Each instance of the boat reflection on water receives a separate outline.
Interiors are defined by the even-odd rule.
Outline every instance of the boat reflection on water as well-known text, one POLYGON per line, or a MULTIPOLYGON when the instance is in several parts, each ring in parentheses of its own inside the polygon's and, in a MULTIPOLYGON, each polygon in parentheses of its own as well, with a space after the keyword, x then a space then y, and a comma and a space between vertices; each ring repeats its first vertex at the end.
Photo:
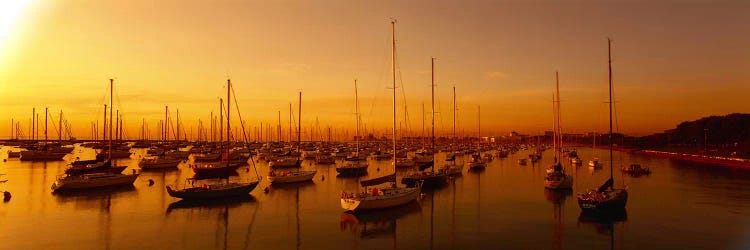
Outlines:
MULTIPOLYGON (((621 209, 602 211, 582 211, 578 219, 579 226, 581 224, 590 225, 595 228, 596 232, 603 235, 609 235, 610 241, 610 249, 615 249, 615 224, 623 223, 622 231, 624 228, 624 222, 627 221, 627 213, 625 209, 621 209)), ((619 244, 623 243, 622 237, 619 244)), ((621 237, 624 232, 620 232, 621 237)), ((620 248, 622 248, 621 244, 620 248)))
POLYGON ((181 200, 174 202, 170 203, 167 208, 166 215, 175 210, 184 209, 188 210, 193 209, 209 209, 219 208, 223 209, 228 208, 238 207, 244 204, 249 203, 255 202, 257 200, 252 195, 248 194, 249 195, 232 197, 217 199, 193 200, 181 200))
POLYGON ((562 189, 556 190, 548 189, 544 189, 544 195, 546 199, 547 200, 553 203, 554 205, 559 206, 565 203, 565 200, 572 195, 573 192, 572 189, 562 189))
POLYGON ((114 197, 115 198, 119 198, 122 196, 133 196, 137 195, 136 188, 132 186, 119 186, 99 188, 93 189, 71 190, 63 190, 51 193, 57 200, 62 202, 73 201, 82 201, 101 200, 101 199, 114 197))
POLYGON ((359 211, 356 212, 348 211, 341 213, 340 230, 342 232, 349 231, 354 233, 359 231, 361 226, 362 229, 359 237, 364 239, 367 238, 376 238, 389 235, 396 236, 396 232, 397 220, 409 214, 418 213, 421 209, 421 205, 416 201, 414 201, 402 206, 383 210, 359 211))
POLYGON ((578 223, 581 224, 590 225, 594 227, 598 233, 602 234, 613 233, 614 227, 615 224, 620 223, 627 221, 627 213, 625 209, 615 209, 617 210, 597 211, 582 211, 578 219, 578 223))
POLYGON ((553 245, 551 249, 562 249, 564 236, 564 221, 565 215, 564 206, 565 202, 573 193, 572 189, 552 189, 544 188, 544 194, 545 198, 553 204, 553 214, 552 219, 553 231, 552 237, 553 241, 553 245))

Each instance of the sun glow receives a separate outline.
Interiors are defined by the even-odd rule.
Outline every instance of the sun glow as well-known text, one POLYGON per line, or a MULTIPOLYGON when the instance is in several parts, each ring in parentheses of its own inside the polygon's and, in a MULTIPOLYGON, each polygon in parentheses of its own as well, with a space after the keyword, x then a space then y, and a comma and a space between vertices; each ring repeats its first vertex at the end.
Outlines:
POLYGON ((19 29, 21 19, 24 13, 26 13, 35 1, 33 0, 14 0, 12 1, 0 1, 0 57, 4 61, 0 61, 0 66, 3 66, 12 51, 11 46, 14 40, 14 36, 18 34, 17 30, 19 29))

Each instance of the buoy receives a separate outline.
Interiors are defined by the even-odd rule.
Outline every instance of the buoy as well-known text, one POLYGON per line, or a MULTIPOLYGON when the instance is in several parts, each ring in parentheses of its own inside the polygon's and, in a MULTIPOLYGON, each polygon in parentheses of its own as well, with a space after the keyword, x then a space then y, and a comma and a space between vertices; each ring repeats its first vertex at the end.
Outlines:
POLYGON ((324 181, 325 180, 325 176, 321 176, 321 180, 324 181))
POLYGON ((3 200, 4 202, 8 202, 11 198, 11 193, 7 191, 4 191, 3 194, 4 198, 3 200))
POLYGON ((380 170, 380 168, 379 167, 375 170, 379 172, 380 170))
POLYGON ((155 182, 151 179, 148 180, 149 186, 152 186, 154 183, 155 182))

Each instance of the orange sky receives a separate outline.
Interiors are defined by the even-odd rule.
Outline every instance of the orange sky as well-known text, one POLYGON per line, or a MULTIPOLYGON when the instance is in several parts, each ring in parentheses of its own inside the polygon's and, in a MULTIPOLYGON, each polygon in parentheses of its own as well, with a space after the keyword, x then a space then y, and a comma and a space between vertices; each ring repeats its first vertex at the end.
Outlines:
POLYGON ((437 129, 442 132, 451 129, 451 87, 456 85, 460 128, 475 134, 477 126, 477 105, 482 105, 482 134, 506 133, 513 130, 530 134, 552 129, 551 101, 556 70, 560 71, 563 129, 567 132, 602 131, 606 129, 607 68, 606 37, 613 37, 614 76, 620 131, 640 135, 672 128, 681 121, 736 112, 750 112, 750 70, 750 3, 743 1, 706 2, 700 1, 663 1, 659 3, 625 3, 618 1, 533 1, 296 1, 32 1, 0 38, 0 138, 8 136, 11 118, 19 119, 26 134, 32 107, 49 107, 56 117, 61 108, 73 125, 75 137, 89 137, 91 120, 101 119, 109 78, 116 78, 116 100, 125 117, 126 133, 136 138, 144 117, 154 131, 166 105, 180 109, 183 124, 195 128, 199 119, 208 120, 209 112, 218 110, 218 97, 225 95, 224 82, 231 76, 243 116, 252 127, 263 121, 276 125, 277 111, 282 111, 282 124, 288 124, 288 103, 293 102, 296 110, 297 90, 303 90, 303 126, 309 127, 318 116, 321 126, 354 127, 354 78, 358 79, 362 118, 369 128, 383 130, 391 124, 390 17, 399 19, 396 28, 399 82, 399 123, 404 123, 403 106, 405 96, 412 130, 421 131, 421 104, 430 105, 430 57, 436 57, 437 129))

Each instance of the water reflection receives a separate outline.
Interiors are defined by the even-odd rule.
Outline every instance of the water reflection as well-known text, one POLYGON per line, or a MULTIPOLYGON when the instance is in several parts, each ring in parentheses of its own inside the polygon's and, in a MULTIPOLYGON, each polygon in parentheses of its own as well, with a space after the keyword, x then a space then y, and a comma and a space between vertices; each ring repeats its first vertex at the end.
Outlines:
POLYGON ((243 205, 246 203, 251 203, 256 201, 255 197, 251 195, 244 196, 219 199, 197 200, 180 200, 169 204, 166 210, 167 215, 176 210, 188 210, 192 211, 205 210, 210 210, 218 208, 222 209, 238 207, 243 205))
POLYGON ((383 210, 354 212, 348 211, 341 214, 340 228, 341 232, 349 231, 353 233, 359 232, 360 228, 362 230, 359 237, 364 239, 371 238, 375 238, 383 236, 393 236, 395 243, 397 220, 408 214, 416 213, 421 210, 420 204, 415 201, 402 206, 395 208, 383 210))

